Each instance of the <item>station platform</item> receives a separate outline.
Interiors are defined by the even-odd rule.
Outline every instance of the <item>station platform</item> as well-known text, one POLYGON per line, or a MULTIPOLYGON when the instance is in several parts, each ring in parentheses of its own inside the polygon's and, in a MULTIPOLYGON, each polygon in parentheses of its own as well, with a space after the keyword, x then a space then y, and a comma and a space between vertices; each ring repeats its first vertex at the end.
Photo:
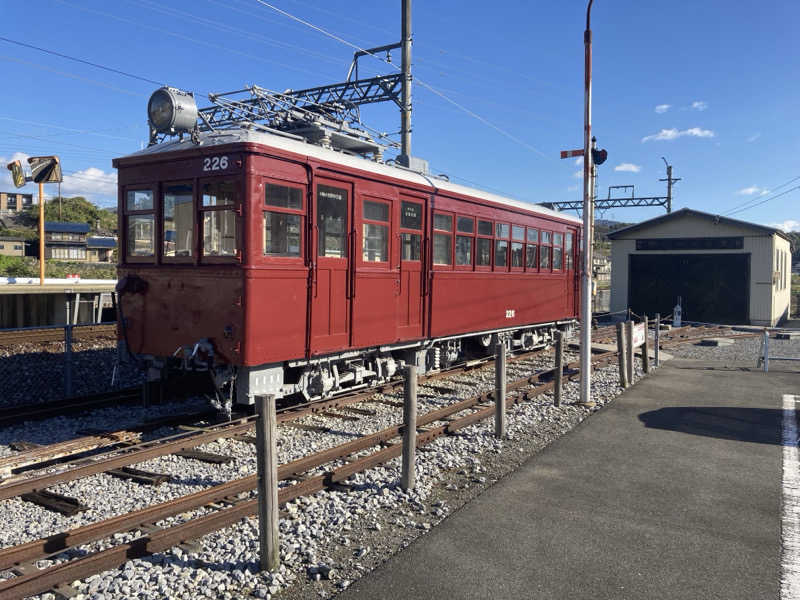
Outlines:
POLYGON ((39 278, 0 277, 0 329, 60 325, 68 323, 89 323, 113 319, 113 310, 104 317, 103 311, 112 307, 111 294, 115 291, 116 280, 75 279, 46 278, 43 285, 39 285, 39 278))
POLYGON ((344 599, 512 598, 631 599, 780 599, 783 463, 782 434, 785 394, 800 394, 800 373, 796 370, 765 373, 754 369, 678 359, 670 361, 496 484, 337 597, 344 599))

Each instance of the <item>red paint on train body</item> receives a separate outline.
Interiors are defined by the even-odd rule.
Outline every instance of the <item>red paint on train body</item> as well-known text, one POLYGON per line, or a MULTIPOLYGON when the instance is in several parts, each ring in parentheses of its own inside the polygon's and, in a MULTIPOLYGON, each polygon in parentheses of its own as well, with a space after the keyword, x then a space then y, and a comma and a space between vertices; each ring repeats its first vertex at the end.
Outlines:
POLYGON ((398 169, 316 148, 306 154, 301 150, 311 146, 275 138, 275 143, 241 142, 194 147, 183 142, 176 151, 148 150, 113 161, 119 172, 120 279, 135 277, 145 282, 144 290, 121 294, 129 349, 140 354, 165 357, 204 338, 212 343, 216 362, 246 367, 307 358, 354 349, 578 318, 579 224, 575 219, 511 201, 398 169))

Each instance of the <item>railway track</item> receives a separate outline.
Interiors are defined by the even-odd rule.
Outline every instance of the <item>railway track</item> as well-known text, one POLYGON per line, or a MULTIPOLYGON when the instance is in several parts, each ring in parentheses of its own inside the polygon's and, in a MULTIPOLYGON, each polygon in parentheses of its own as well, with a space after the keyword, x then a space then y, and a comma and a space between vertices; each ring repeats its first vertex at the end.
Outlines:
MULTIPOLYGON (((29 343, 64 342, 64 327, 50 327, 46 328, 29 329, 13 331, 0 331, 0 347, 29 343)), ((80 341, 102 337, 116 337, 116 324, 102 324, 98 325, 77 326, 72 329, 72 341, 80 341)))
MULTIPOLYGON (((249 497, 257 482, 257 475, 251 475, 170 501, 15 547, 0 550, 0 570, 58 555, 69 548, 106 538, 122 531, 139 530, 145 523, 149 532, 130 543, 87 555, 79 559, 37 571, 22 568, 21 575, 0 584, 0 598, 21 598, 46 591, 58 585, 118 566, 130 559, 155 553, 227 526, 257 512, 257 499, 249 497), (228 506, 173 527, 152 530, 154 522, 195 509, 221 503, 228 506)), ((403 445, 394 441, 402 432, 402 425, 396 425, 279 466, 279 479, 298 482, 284 487, 279 491, 279 501, 283 504, 298 497, 339 485, 352 475, 381 464, 400 455, 403 445), (344 459, 369 449, 377 449, 368 456, 350 459, 346 464, 334 468, 321 475, 307 475, 311 471, 333 461, 344 459)), ((418 418, 418 446, 426 445, 442 435, 448 435, 494 415, 493 393, 487 392, 429 412, 418 418)), ((553 381, 542 381, 553 377, 551 369, 510 382, 507 386, 509 407, 545 393, 553 387, 553 381)), ((254 426, 253 416, 222 431, 216 429, 192 436, 194 441, 239 433, 254 426)), ((593 356, 593 364, 607 363, 616 353, 610 352, 593 356)), ((573 370, 577 363, 569 363, 567 377, 575 377, 578 372, 573 370)), ((287 420, 298 413, 284 412, 279 420, 287 420)))
MULTIPOLYGON (((153 554, 225 527, 257 512, 257 500, 252 494, 257 482, 254 474, 173 500, 28 543, 0 550, 0 570, 17 568, 18 576, 0 583, 0 598, 21 598, 46 591, 59 585, 119 566, 129 559, 153 554), (52 558, 68 549, 131 530, 143 533, 133 541, 39 570, 29 564, 42 559, 52 558), (214 507, 215 511, 171 527, 159 528, 154 525, 157 521, 203 507, 214 507)), ((293 481, 279 491, 279 502, 283 504, 301 496, 342 485, 348 477, 401 456, 402 446, 398 439, 403 426, 395 425, 280 466, 279 479, 293 481), (321 475, 309 473, 341 458, 347 463, 331 468, 321 475), (375 450, 366 456, 353 456, 367 450, 375 450)), ((71 480, 189 448, 220 438, 243 434, 255 426, 255 417, 250 416, 208 428, 126 448, 114 454, 60 473, 43 475, 0 486, 0 500, 31 491, 40 490, 56 483, 71 480)), ((495 413, 493 393, 487 392, 429 412, 418 417, 418 446, 426 445, 443 435, 450 435, 465 427, 492 417, 495 413)), ((283 409, 278 416, 278 422, 287 422, 310 414, 323 413, 366 400, 377 392, 387 392, 403 384, 393 383, 347 396, 283 409)), ((552 368, 508 383, 507 408, 541 395, 553 387, 552 368)), ((728 328, 698 328, 685 327, 665 337, 661 347, 691 342, 711 337, 754 337, 754 333, 734 334, 728 328)), ((615 361, 616 351, 592 355, 593 368, 615 361)), ((470 367, 462 364, 458 369, 435 374, 426 381, 459 374, 470 367)), ((566 365, 566 379, 578 377, 577 361, 566 365)), ((528 353, 517 360, 536 354, 528 353)))

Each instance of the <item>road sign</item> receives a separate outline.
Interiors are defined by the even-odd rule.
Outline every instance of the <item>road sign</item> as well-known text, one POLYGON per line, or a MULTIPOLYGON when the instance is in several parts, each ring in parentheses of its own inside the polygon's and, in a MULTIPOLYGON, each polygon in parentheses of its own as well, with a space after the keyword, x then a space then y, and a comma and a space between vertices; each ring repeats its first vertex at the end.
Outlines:
POLYGON ((584 149, 579 149, 577 150, 565 150, 560 152, 560 158, 563 159, 582 156, 584 155, 584 149))
POLYGON ((632 335, 632 348, 636 348, 640 346, 644 345, 645 341, 646 332, 644 323, 639 324, 635 324, 633 328, 632 335))
POLYGON ((21 164, 19 160, 15 160, 7 164, 7 168, 12 172, 12 177, 15 187, 19 188, 23 187, 26 183, 26 178, 21 164))
POLYGON ((30 165, 32 173, 32 180, 36 183, 58 183, 62 182, 62 174, 59 160, 57 156, 44 156, 40 157, 30 157, 28 161, 30 165))

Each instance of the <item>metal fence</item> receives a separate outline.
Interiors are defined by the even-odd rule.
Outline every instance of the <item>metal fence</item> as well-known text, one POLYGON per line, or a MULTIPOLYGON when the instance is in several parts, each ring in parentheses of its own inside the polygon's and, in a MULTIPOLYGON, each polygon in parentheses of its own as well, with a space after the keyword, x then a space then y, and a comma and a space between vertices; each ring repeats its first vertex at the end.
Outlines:
POLYGON ((104 339, 88 336, 89 328, 115 324, 114 323, 87 323, 11 329, 0 329, 0 339, 7 339, 0 347, 0 405, 5 406, 43 402, 110 391, 130 387, 142 383, 143 377, 135 366, 121 361, 117 351, 115 334, 107 335, 104 339), (8 342, 12 337, 17 341, 8 342), (36 336, 37 331, 43 335, 36 336))

